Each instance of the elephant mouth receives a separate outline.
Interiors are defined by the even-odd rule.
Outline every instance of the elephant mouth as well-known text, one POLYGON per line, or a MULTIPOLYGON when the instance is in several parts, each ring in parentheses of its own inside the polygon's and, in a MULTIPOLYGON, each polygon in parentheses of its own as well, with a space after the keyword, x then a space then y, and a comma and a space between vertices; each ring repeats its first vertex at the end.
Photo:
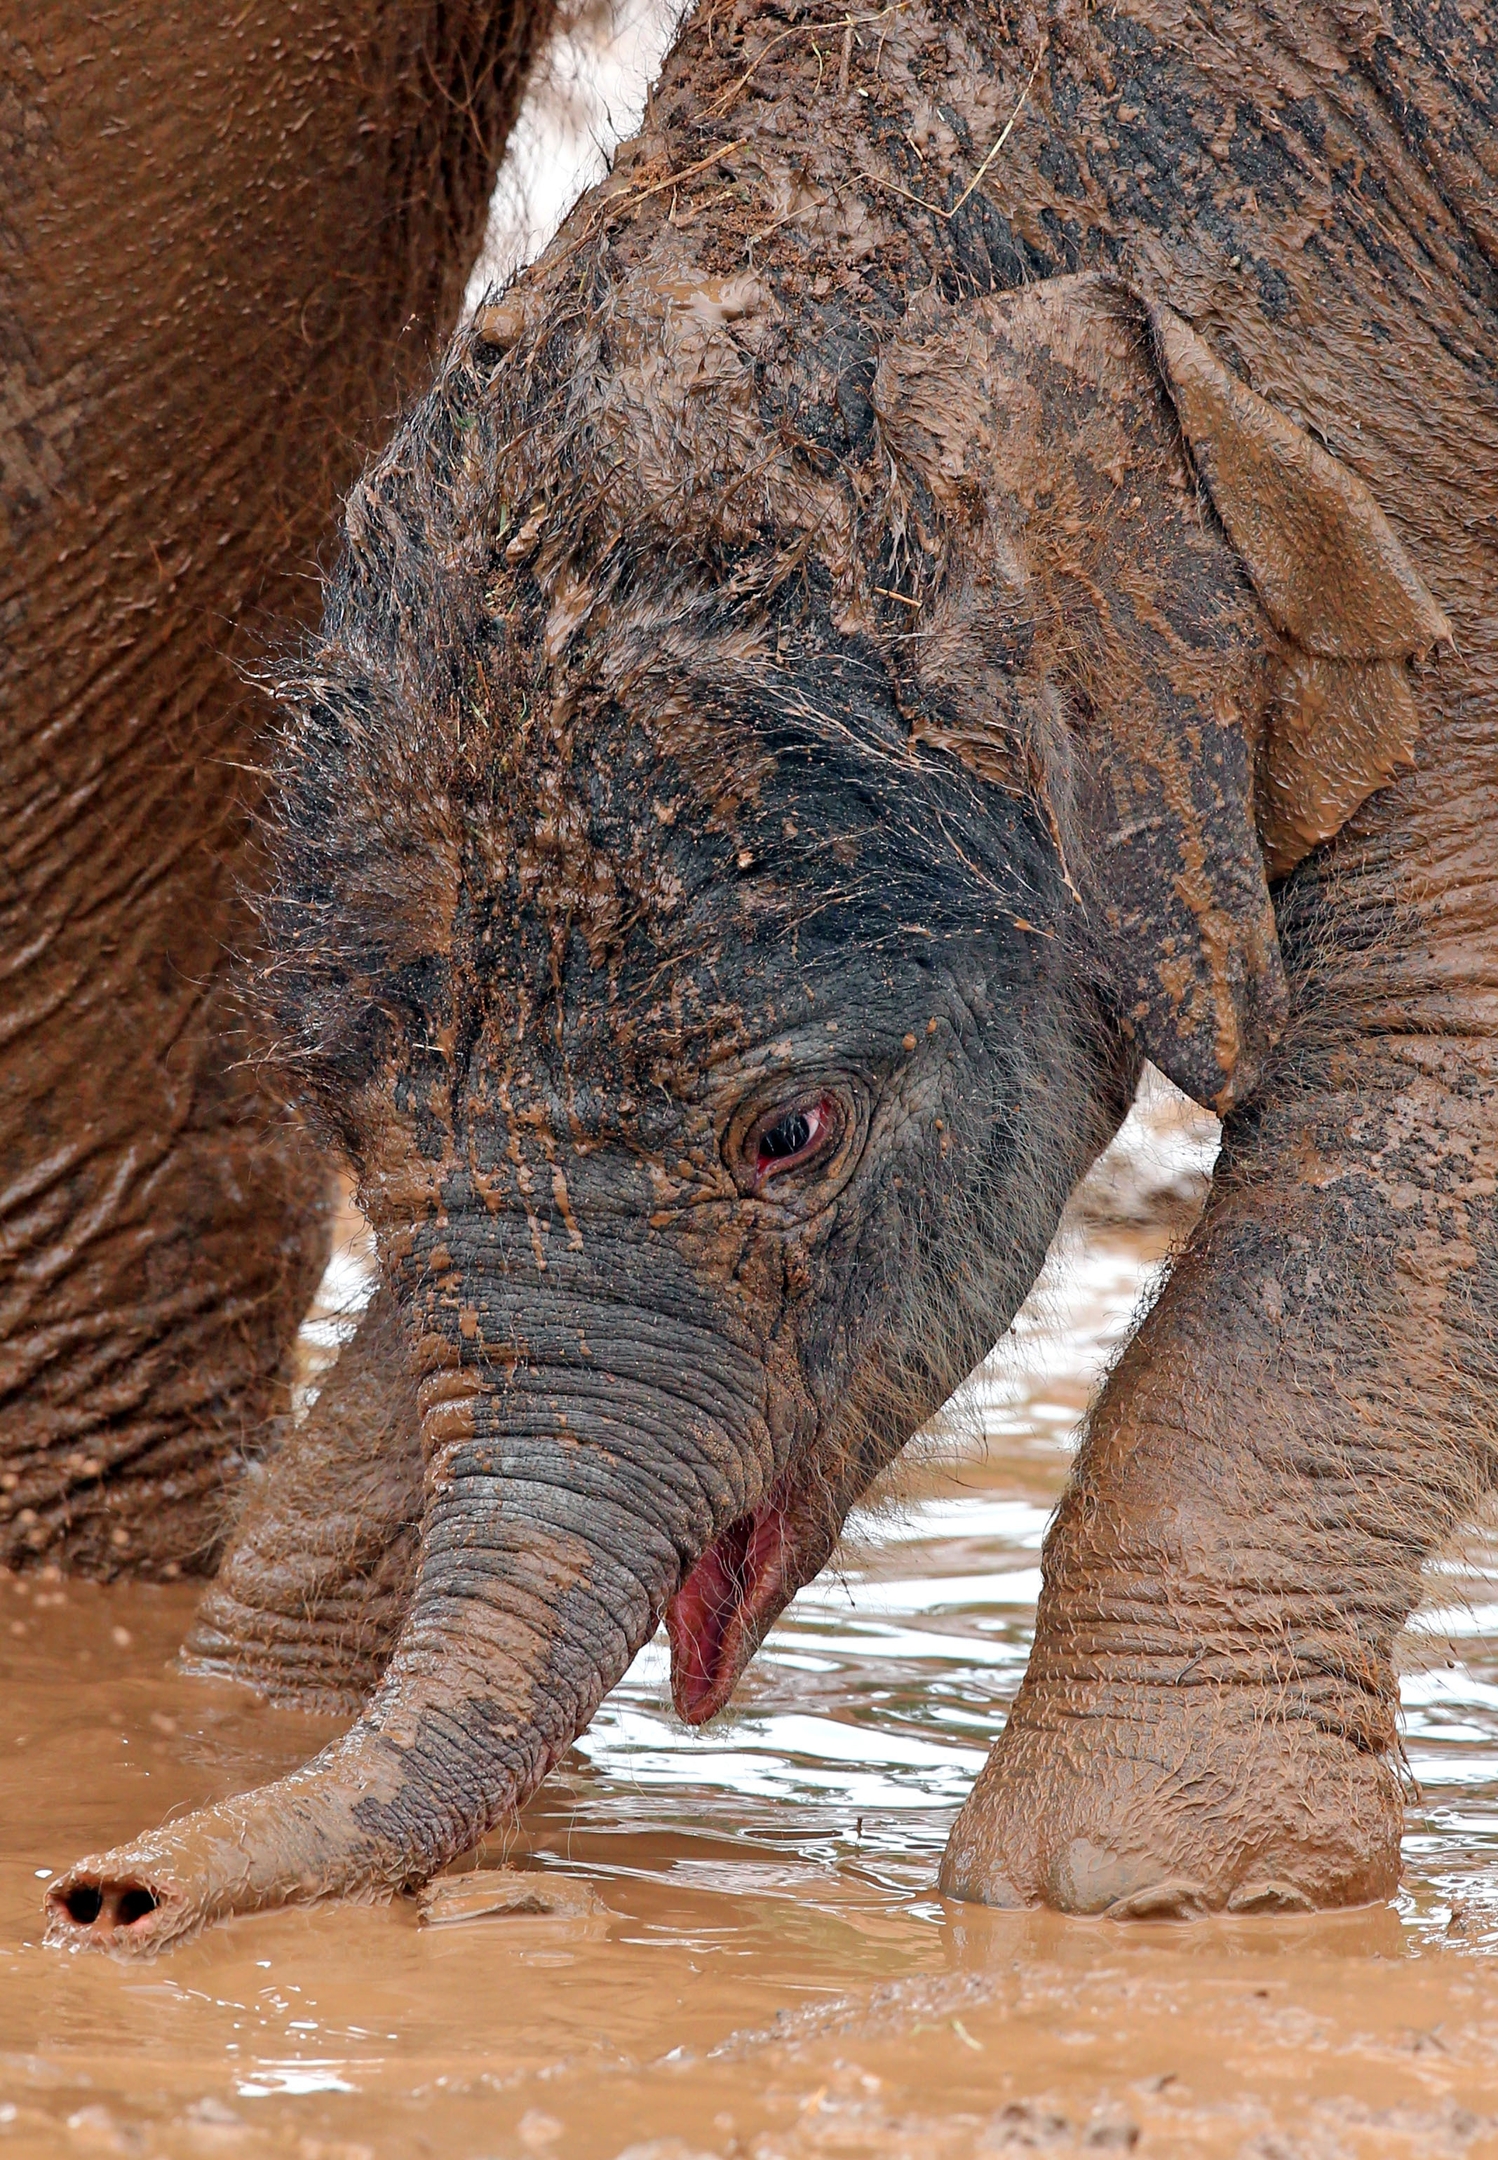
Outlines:
POLYGON ((775 1618, 795 1592, 821 1568, 833 1541, 812 1513, 799 1507, 790 1476, 784 1473, 759 1507, 736 1518, 702 1554, 666 1607, 666 1623, 671 1649, 673 1699, 679 1715, 690 1725, 702 1724, 722 1708, 775 1618))

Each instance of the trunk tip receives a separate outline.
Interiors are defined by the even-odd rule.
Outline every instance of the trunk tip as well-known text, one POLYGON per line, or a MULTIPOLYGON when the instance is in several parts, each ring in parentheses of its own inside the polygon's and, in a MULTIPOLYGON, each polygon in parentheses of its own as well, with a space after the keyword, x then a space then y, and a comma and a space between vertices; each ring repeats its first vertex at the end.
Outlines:
POLYGON ((45 1940, 50 1947, 98 1950, 126 1957, 148 1956, 181 1931, 186 1899, 170 1885, 150 1879, 145 1872, 128 1868, 113 1870, 107 1864, 84 1862, 71 1869, 47 1890, 45 1902, 47 1920, 45 1940))

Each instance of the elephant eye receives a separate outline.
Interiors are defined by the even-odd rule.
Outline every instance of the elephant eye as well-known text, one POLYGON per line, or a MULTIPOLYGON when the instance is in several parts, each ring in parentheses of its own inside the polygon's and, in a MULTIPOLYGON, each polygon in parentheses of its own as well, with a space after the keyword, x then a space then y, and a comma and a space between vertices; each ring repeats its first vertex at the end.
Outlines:
POLYGON ((799 1170, 825 1158, 840 1138, 845 1120, 841 1106, 833 1096, 825 1095, 789 1108, 777 1108, 761 1118, 751 1130, 745 1150, 757 1188, 787 1170, 799 1170))

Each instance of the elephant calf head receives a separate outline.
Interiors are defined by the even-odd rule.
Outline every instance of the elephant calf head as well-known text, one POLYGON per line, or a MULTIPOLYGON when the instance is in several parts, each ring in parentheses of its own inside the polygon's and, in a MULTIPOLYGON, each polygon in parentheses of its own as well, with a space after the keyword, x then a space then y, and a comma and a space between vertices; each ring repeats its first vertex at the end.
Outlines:
POLYGON ((1266 1068, 1285 1003, 1267 876, 1284 873, 1411 754, 1406 666, 1447 628, 1361 484, 1221 367, 1178 316, 1086 277, 963 305, 922 302, 879 344, 828 315, 790 318, 756 282, 636 272, 611 284, 601 261, 588 291, 562 281, 489 309, 355 494, 321 639, 290 679, 269 981, 287 1062, 324 1132, 354 1161, 419 1372, 427 1488, 422 1564, 404 1637, 363 1720, 298 1776, 74 1871, 52 1894, 58 1929, 148 1949, 217 1913, 341 1892, 368 1895, 432 1873, 529 1793, 666 1614, 678 1708, 695 1721, 719 1709, 777 1611, 823 1565, 850 1504, 1001 1333, 1037 1271, 1066 1195, 1123 1113, 1142 1054, 1218 1110, 1242 1099, 1266 1068))

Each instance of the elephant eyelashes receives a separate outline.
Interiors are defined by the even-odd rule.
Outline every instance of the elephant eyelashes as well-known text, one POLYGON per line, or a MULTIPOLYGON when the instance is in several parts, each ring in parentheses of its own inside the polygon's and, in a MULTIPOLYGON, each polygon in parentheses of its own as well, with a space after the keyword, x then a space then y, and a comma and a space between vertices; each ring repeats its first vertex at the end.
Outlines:
POLYGON ((841 1105, 829 1095, 789 1108, 778 1106, 756 1122, 747 1136, 743 1153, 757 1189, 764 1185, 787 1170, 799 1170, 826 1159, 841 1138, 845 1121, 841 1105))

